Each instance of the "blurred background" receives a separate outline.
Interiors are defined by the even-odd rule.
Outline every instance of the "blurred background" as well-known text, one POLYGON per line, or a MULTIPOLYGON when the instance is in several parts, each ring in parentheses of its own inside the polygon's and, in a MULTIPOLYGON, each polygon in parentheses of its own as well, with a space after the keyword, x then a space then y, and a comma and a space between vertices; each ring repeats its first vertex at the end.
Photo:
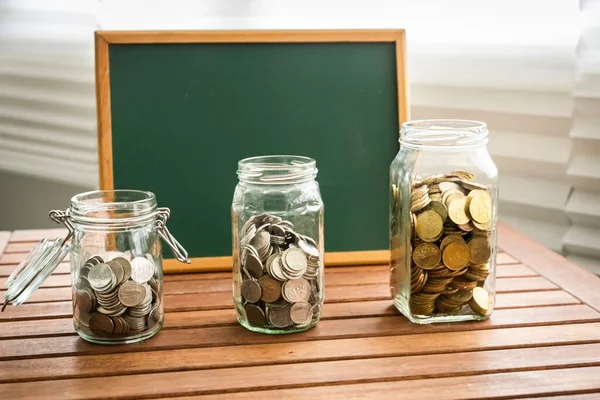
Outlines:
POLYGON ((46 216, 51 208, 67 208, 72 195, 98 186, 93 30, 176 29, 319 29, 405 28, 407 32, 409 92, 412 119, 433 118, 466 118, 486 121, 491 129, 490 150, 501 174, 500 207, 501 220, 584 267, 600 274, 600 1, 594 0, 451 0, 345 0, 305 0, 301 2, 270 0, 201 0, 191 3, 180 1, 72 0, 0 0, 0 230, 58 227, 46 216))

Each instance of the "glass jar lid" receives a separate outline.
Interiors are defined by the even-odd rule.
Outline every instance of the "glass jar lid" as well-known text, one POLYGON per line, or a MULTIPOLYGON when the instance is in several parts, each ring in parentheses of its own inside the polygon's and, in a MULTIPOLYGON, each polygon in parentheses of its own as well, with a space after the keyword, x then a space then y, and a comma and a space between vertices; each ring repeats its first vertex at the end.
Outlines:
POLYGON ((58 223, 63 222, 69 230, 68 234, 64 239, 58 238, 50 242, 46 239, 42 239, 10 275, 6 281, 7 289, 4 298, 4 302, 1 311, 5 310, 6 306, 10 303, 17 306, 25 302, 43 283, 65 258, 70 249, 70 245, 66 244, 73 234, 73 230, 68 217, 68 212, 54 210, 49 213, 50 218, 58 223))

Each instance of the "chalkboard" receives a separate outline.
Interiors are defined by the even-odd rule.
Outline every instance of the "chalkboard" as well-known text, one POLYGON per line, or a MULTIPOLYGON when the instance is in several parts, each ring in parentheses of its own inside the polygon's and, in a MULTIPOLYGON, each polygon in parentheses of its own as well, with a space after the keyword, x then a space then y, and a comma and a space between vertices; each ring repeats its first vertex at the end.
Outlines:
MULTIPOLYGON (((96 59, 101 189, 140 189, 155 192, 160 205, 172 209, 168 227, 192 257, 191 270, 231 268, 231 202, 237 179, 236 172, 238 160, 251 156, 281 154, 304 155, 315 159, 319 172, 317 177, 325 205, 325 240, 326 262, 330 264, 374 263, 387 262, 388 236, 388 169, 397 151, 399 126, 406 119, 404 31, 382 31, 156 32, 96 32, 96 59)), ((186 270, 185 264, 175 264, 170 249, 164 251, 166 270, 186 270)))

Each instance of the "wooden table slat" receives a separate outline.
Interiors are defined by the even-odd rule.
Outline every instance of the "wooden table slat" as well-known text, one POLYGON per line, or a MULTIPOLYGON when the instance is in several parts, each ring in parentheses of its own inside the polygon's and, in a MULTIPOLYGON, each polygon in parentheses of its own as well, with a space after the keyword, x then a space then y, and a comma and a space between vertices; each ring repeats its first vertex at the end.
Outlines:
MULTIPOLYGON (((587 345, 555 346, 551 352, 543 348, 534 348, 481 351, 477 352, 412 356, 288 364, 284 366, 273 365, 176 372, 154 373, 139 375, 113 376, 75 379, 63 379, 60 383, 61 399, 84 399, 102 395, 109 398, 122 397, 145 397, 154 394, 156 386, 171 394, 183 394, 220 393, 229 391, 271 388, 308 387, 318 384, 349 384, 368 381, 414 379, 430 377, 468 375, 478 373, 523 371, 555 367, 596 365, 600 363, 596 356, 600 350, 600 343, 587 345)), ((57 386, 52 380, 39 382, 9 383, 0 385, 1 392, 9 396, 24 392, 25 399, 31 396, 41 396, 57 386)))
MULTIPOLYGON (((466 397, 476 399, 511 398, 537 395, 565 393, 600 392, 597 377, 600 372, 600 367, 582 367, 520 372, 513 372, 442 378, 428 378, 413 380, 342 385, 297 388, 284 390, 226 393, 203 397, 204 400, 237 399, 263 399, 275 396, 282 399, 291 400, 310 398, 314 400, 345 399, 355 398, 385 400, 396 400, 401 393, 410 393, 410 399, 435 400, 458 400, 466 397)), ((191 399, 191 397, 172 399, 177 400, 191 399)))
POLYGON ((0 363, 0 369, 3 373, 0 382, 133 374, 180 370, 192 370, 239 367, 307 362, 419 355, 534 347, 589 343, 598 343, 587 350, 591 351, 600 350, 600 322, 562 326, 549 326, 501 329, 497 329, 492 332, 475 331, 413 334, 401 336, 401 340, 396 336, 304 342, 295 343, 291 353, 289 343, 277 343, 228 347, 165 350, 136 353, 126 353, 73 357, 59 357, 6 361, 0 363))
POLYGON ((577 297, 597 310, 600 310, 600 277, 574 264, 565 258, 556 253, 550 251, 541 245, 529 239, 524 235, 515 231, 504 225, 500 225, 498 238, 500 245, 504 248, 510 248, 513 255, 520 261, 559 286, 577 297))

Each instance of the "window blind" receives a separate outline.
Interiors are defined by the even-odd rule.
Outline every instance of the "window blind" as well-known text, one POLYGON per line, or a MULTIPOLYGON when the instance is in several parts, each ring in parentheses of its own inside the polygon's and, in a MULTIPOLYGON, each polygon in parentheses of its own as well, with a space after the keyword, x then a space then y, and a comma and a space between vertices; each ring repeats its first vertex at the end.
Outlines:
POLYGON ((96 1, 80 1, 6 0, 0 3, 0 169, 65 182, 94 187, 97 181, 96 135, 93 54, 93 32, 95 25, 96 1))
POLYGON ((4 3, 0 18, 0 168, 92 186, 97 180, 93 74, 93 29, 335 29, 404 28, 407 32, 409 95, 412 119, 433 118, 466 118, 486 121, 490 129, 490 151, 501 172, 500 208, 501 220, 552 248, 591 268, 600 263, 600 163, 599 159, 600 85, 600 37, 596 1, 584 0, 580 4, 571 0, 513 0, 495 1, 457 0, 450 2, 441 0, 415 1, 381 0, 347 2, 342 0, 293 2, 244 0, 185 2, 176 0, 149 2, 137 0, 71 1, 11 0, 4 3), (582 17, 586 27, 580 32, 582 17))

